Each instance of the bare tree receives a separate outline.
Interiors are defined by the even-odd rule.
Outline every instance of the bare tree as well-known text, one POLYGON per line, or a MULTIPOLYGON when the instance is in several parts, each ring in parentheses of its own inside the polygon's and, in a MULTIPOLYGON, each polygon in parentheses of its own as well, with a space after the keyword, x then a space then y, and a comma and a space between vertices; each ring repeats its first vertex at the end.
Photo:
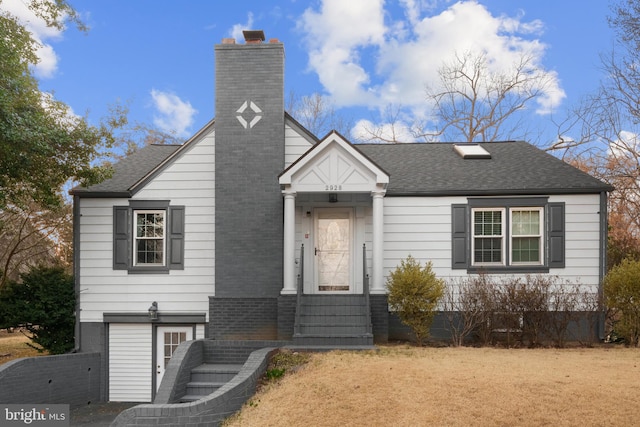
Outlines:
POLYGON ((299 96, 293 91, 289 93, 286 105, 286 110, 301 124, 308 130, 317 137, 322 137, 334 129, 347 138, 349 138, 353 124, 352 120, 341 115, 337 112, 335 107, 326 96, 316 93, 309 95, 299 96))
POLYGON ((25 273, 37 265, 58 265, 70 268, 72 261, 72 228, 71 205, 63 205, 57 208, 43 208, 34 203, 20 206, 11 205, 0 211, 0 290, 10 280, 17 280, 21 273, 25 273))
POLYGON ((380 117, 383 124, 375 125, 371 122, 359 129, 359 134, 355 136, 359 141, 385 143, 412 142, 420 139, 424 139, 424 142, 432 142, 429 138, 420 138, 415 129, 406 123, 403 111, 403 106, 399 104, 388 104, 382 111, 380 117))
MULTIPOLYGON (((410 132, 413 140, 417 141, 432 142, 444 139, 453 141, 470 142, 484 142, 515 139, 527 139, 528 129, 520 113, 536 100, 546 94, 552 83, 552 75, 536 66, 533 55, 521 54, 508 70, 496 70, 485 52, 466 52, 462 54, 456 53, 451 61, 444 63, 438 70, 438 80, 436 84, 427 85, 425 102, 430 110, 428 118, 410 123, 410 132)), ((395 139, 397 134, 408 134, 403 126, 399 107, 385 110, 385 124, 371 129, 366 129, 368 139, 377 140, 384 142, 407 142, 395 139)))
POLYGON ((550 75, 537 67, 531 55, 522 54, 508 71, 492 71, 486 53, 468 53, 456 54, 452 61, 443 65, 439 70, 439 86, 427 87, 427 101, 434 104, 433 115, 436 125, 433 131, 425 130, 421 132, 425 137, 436 138, 444 137, 449 140, 459 140, 467 142, 482 142, 512 139, 526 139, 526 127, 518 113, 524 110, 532 101, 542 96, 552 83, 550 75))
POLYGON ((141 148, 145 146, 154 144, 165 145, 176 145, 184 142, 173 134, 167 133, 153 126, 142 123, 136 123, 122 130, 115 139, 114 145, 116 148, 114 151, 116 160, 129 155, 141 148))
POLYGON ((640 47, 640 4, 635 0, 620 0, 612 6, 613 15, 607 19, 617 34, 617 42, 614 49, 600 58, 604 77, 597 91, 586 98, 572 110, 564 121, 558 123, 558 139, 547 149, 556 153, 562 152, 562 157, 586 171, 613 185, 615 189, 609 196, 609 266, 614 265, 626 257, 640 259, 640 69, 638 65, 638 54, 640 47))

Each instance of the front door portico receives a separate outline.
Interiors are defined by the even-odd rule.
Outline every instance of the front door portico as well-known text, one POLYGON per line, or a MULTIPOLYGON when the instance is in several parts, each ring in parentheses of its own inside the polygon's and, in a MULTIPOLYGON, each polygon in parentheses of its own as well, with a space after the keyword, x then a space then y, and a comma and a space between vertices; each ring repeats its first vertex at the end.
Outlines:
MULTIPOLYGON (((354 213, 355 206, 341 201, 349 198, 342 196, 370 194, 371 226, 367 247, 371 253, 370 274, 370 293, 385 293, 382 267, 383 217, 383 201, 389 179, 388 175, 336 132, 332 132, 282 173, 279 178, 284 198, 284 246, 283 285, 282 294, 295 294, 297 288, 296 269, 312 270, 313 284, 309 287, 305 286, 305 292, 318 293, 362 293, 361 285, 356 288, 354 278, 357 255, 355 241, 365 241, 365 229, 355 230, 354 213), (296 197, 301 194, 324 197, 328 204, 316 206, 312 211, 304 209, 304 215, 313 216, 313 224, 296 221, 296 197), (305 245, 304 266, 298 266, 299 258, 296 236, 305 236, 303 241, 305 245)), ((305 284, 311 278, 305 276, 305 284)), ((358 221, 362 228, 363 218, 358 221)))

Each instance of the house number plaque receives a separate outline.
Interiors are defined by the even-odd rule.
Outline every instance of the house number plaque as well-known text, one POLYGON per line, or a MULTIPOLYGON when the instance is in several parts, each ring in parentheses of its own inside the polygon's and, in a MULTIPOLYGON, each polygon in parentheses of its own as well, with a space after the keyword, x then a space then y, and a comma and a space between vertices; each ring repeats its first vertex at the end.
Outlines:
POLYGON ((325 185, 325 191, 340 191, 342 190, 342 186, 340 185, 325 185))

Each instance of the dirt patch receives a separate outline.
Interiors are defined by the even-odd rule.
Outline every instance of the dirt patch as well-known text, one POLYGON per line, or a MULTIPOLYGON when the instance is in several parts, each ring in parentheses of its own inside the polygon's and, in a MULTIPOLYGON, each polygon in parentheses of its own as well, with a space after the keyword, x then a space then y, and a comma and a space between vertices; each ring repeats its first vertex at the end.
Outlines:
POLYGON ((310 362, 293 375, 288 375, 272 387, 266 387, 247 402, 241 413, 225 426, 336 425, 364 426, 469 425, 539 425, 570 426, 583 424, 587 420, 588 425, 630 425, 638 423, 637 409, 640 403, 640 350, 617 347, 590 349, 563 349, 423 348, 395 346, 382 348, 376 352, 335 352, 313 355, 310 362))

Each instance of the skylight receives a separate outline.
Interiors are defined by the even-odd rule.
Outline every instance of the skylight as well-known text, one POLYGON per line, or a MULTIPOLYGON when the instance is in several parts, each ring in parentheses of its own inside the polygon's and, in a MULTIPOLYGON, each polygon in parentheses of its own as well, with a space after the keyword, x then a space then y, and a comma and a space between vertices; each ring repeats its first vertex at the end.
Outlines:
POLYGON ((454 144, 454 151, 464 159, 490 159, 491 155, 486 149, 478 144, 454 144))

